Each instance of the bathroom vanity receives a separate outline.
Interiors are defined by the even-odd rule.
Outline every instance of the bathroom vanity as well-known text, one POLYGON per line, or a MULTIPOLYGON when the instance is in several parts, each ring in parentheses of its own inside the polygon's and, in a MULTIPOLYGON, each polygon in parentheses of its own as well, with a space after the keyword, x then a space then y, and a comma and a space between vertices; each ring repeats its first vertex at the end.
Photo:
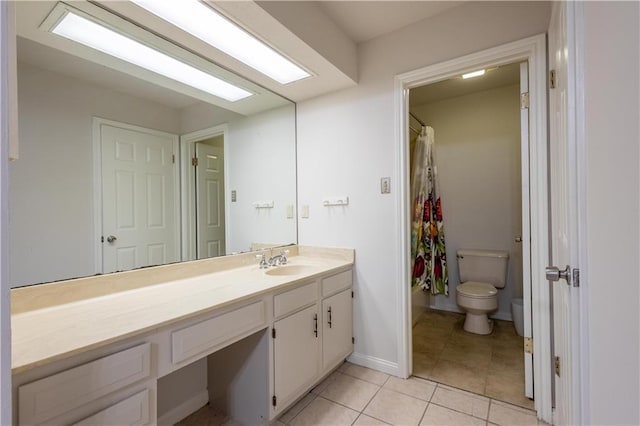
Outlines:
POLYGON ((354 251, 346 249, 326 249, 291 246, 287 265, 260 269, 254 253, 163 266, 12 290, 12 356, 14 425, 43 424, 157 424, 158 380, 203 358, 207 358, 209 402, 237 421, 247 424, 266 424, 280 414, 344 361, 353 349, 352 320, 352 274, 354 251))

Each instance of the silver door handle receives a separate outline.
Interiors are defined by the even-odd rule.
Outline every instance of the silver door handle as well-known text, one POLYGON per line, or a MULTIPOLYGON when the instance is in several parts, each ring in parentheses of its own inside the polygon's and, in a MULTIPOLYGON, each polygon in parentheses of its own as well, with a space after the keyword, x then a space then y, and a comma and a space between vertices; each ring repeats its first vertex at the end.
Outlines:
POLYGON ((108 243, 112 243, 117 240, 117 237, 116 237, 112 235, 111 235, 107 237, 107 241, 108 243))
POLYGON ((571 283, 571 271, 570 266, 567 265, 565 269, 561 270, 555 266, 549 266, 545 268, 546 279, 553 282, 558 281, 563 278, 569 286, 571 283))

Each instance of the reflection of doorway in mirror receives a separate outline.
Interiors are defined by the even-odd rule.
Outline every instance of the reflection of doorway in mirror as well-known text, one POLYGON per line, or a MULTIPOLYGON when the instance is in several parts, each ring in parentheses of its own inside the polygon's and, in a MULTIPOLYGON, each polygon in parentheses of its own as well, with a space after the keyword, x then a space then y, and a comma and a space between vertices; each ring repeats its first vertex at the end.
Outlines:
POLYGON ((178 261, 180 252, 179 241, 179 216, 175 206, 178 198, 176 152, 178 139, 176 135, 119 123, 102 121, 99 125, 101 149, 102 236, 101 240, 103 273, 126 270, 178 261))
POLYGON ((209 139, 197 142, 195 146, 195 161, 191 162, 194 166, 196 186, 195 190, 196 206, 196 244, 197 250, 196 255, 198 259, 221 256, 226 254, 225 243, 225 211, 224 158, 224 136, 220 135, 209 139))

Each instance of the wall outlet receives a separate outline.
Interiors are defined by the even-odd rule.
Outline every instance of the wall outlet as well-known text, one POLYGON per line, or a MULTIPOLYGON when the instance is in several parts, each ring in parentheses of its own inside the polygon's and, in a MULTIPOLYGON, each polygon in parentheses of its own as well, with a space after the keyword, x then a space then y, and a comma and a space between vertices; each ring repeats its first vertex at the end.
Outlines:
POLYGON ((390 189, 390 177, 385 177, 381 178, 381 193, 383 194, 387 194, 391 192, 390 189))

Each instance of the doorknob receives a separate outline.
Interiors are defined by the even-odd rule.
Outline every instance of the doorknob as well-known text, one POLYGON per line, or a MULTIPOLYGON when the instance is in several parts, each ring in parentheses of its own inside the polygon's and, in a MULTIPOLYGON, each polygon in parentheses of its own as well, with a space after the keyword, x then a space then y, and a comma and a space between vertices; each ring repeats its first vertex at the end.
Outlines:
POLYGON ((567 265, 565 269, 561 270, 555 266, 549 266, 545 268, 546 275, 546 279, 554 282, 563 279, 566 281, 567 285, 571 285, 571 271, 570 266, 567 265))
POLYGON ((112 243, 117 240, 117 237, 116 237, 112 235, 111 235, 107 237, 107 241, 108 243, 112 243))
POLYGON ((518 235, 518 236, 515 237, 515 242, 517 243, 521 243, 522 241, 522 237, 518 235))

